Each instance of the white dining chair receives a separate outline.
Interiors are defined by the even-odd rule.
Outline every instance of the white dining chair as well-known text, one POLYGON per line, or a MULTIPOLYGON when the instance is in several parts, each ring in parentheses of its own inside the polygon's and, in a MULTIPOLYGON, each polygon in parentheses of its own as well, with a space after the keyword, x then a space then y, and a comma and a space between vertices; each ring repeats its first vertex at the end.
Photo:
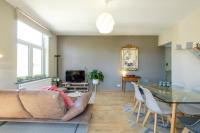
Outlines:
POLYGON ((156 100, 153 96, 152 94, 148 89, 141 87, 144 93, 146 100, 146 105, 148 109, 148 111, 146 115, 142 125, 145 126, 146 122, 147 122, 150 115, 152 112, 154 115, 154 130, 153 128, 154 133, 156 133, 157 129, 157 120, 158 114, 161 115, 170 115, 171 113, 171 107, 167 104, 162 102, 156 101, 156 100))
POLYGON ((180 122, 184 125, 184 128, 181 133, 200 133, 200 119, 197 117, 187 117, 183 116, 185 117, 179 117, 180 122))
POLYGON ((133 102, 133 107, 136 103, 135 92, 135 86, 138 85, 134 82, 131 82, 131 83, 133 86, 134 93, 133 102))
POLYGON ((142 105, 146 102, 145 101, 144 95, 142 95, 139 89, 138 85, 135 85, 137 84, 133 82, 130 84, 133 84, 135 91, 135 96, 136 102, 133 109, 133 111, 134 113, 137 107, 138 107, 137 117, 136 122, 138 123, 139 122, 139 118, 141 110, 142 105))

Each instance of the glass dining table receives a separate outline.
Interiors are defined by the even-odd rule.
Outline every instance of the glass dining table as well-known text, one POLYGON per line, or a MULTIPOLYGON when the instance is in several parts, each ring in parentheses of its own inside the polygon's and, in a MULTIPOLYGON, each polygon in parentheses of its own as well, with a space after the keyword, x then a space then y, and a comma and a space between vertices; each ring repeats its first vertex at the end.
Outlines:
POLYGON ((193 91, 189 89, 186 89, 174 87, 166 87, 158 86, 160 85, 153 83, 155 84, 149 84, 147 85, 139 84, 145 88, 149 89, 155 97, 166 103, 170 104, 172 109, 171 124, 171 126, 170 133, 175 133, 176 127, 176 119, 177 105, 180 104, 200 104, 200 92, 193 91))

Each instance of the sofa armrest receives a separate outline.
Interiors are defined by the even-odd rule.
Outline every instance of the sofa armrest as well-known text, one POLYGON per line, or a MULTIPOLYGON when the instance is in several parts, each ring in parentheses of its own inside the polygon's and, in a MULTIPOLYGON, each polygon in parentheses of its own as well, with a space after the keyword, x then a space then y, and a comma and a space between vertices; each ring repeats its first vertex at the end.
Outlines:
POLYGON ((69 109, 66 113, 62 118, 63 121, 67 121, 77 116, 83 112, 87 106, 88 103, 92 94, 92 91, 91 91, 89 92, 88 92, 84 94, 76 100, 73 106, 69 108, 69 109))

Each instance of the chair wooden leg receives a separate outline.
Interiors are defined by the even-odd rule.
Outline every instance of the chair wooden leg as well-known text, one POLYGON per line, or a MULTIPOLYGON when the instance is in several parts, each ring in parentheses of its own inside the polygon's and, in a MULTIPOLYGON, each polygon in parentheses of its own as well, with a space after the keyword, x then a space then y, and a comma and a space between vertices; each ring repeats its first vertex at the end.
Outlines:
POLYGON ((136 102, 133 109, 133 113, 134 113, 136 109, 139 102, 137 100, 136 102))
POLYGON ((189 129, 185 127, 182 131, 181 133, 189 133, 191 131, 189 129))
POLYGON ((139 102, 139 107, 137 117, 136 121, 138 124, 139 120, 140 112, 142 104, 142 102, 139 102))
POLYGON ((136 103, 136 99, 134 95, 133 102, 133 107, 136 103))
POLYGON ((149 118, 149 117, 151 113, 149 109, 144 119, 142 126, 144 127, 149 118))
POLYGON ((154 113, 154 133, 158 132, 157 131, 157 113, 154 113))

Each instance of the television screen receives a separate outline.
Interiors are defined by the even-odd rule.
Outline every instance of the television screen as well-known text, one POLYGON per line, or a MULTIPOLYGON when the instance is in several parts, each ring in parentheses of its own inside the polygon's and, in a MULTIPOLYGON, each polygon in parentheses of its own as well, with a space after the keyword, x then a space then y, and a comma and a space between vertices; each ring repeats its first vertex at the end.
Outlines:
POLYGON ((67 71, 66 71, 65 77, 66 75, 65 79, 66 77, 66 82, 85 82, 85 71, 83 70, 69 70, 67 71))

